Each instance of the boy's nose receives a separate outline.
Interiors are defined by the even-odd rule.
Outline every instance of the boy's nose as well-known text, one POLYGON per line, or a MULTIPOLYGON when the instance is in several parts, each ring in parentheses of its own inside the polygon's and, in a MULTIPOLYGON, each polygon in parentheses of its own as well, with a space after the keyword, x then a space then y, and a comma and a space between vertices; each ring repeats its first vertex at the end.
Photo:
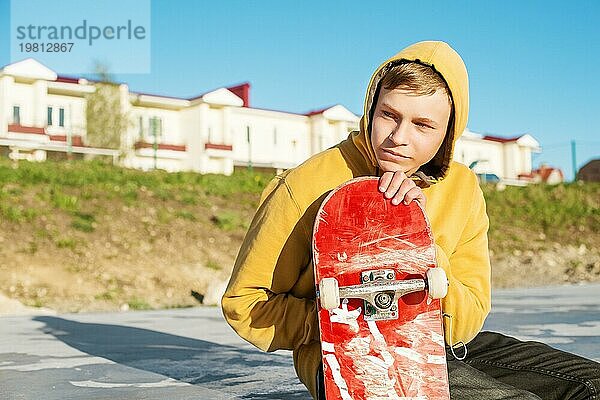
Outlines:
POLYGON ((396 125, 394 130, 392 131, 388 137, 395 145, 399 146, 408 144, 410 136, 408 124, 401 122, 396 125))

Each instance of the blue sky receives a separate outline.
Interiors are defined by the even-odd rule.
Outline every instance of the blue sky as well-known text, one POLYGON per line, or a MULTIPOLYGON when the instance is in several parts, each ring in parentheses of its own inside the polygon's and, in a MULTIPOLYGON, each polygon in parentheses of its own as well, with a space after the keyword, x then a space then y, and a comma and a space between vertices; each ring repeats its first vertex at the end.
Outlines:
MULTIPOLYGON (((151 74, 117 74, 115 79, 128 83, 131 90, 176 96, 189 97, 219 87, 247 81, 251 83, 251 106, 301 112, 339 103, 361 116, 365 90, 372 72, 381 62, 407 45, 420 40, 444 40, 455 48, 464 59, 470 75, 471 105, 468 128, 476 132, 504 136, 514 136, 529 132, 542 143, 544 152, 534 157, 534 165, 544 162, 561 167, 568 178, 572 177, 570 140, 576 141, 578 167, 600 154, 600 79, 596 70, 600 62, 600 1, 555 2, 551 1, 497 1, 493 2, 391 1, 368 2, 362 1, 231 1, 153 0, 151 31, 151 74)), ((9 41, 10 0, 0 0, 0 66, 10 63, 9 41)), ((68 13, 58 0, 56 13, 68 13)))

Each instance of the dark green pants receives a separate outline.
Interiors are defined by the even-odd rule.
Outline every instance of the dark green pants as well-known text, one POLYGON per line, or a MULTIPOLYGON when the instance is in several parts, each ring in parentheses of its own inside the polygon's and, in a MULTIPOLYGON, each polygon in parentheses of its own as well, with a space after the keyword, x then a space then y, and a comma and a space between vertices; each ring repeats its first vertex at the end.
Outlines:
MULTIPOLYGON (((539 400, 600 400, 600 364, 596 362, 559 350, 538 342, 524 342, 498 333, 482 332, 467 345, 468 351, 466 359, 462 361, 457 360, 448 352, 448 373, 452 400, 506 400, 510 399, 539 400)), ((317 381, 319 388, 319 400, 325 399, 322 373, 321 369, 317 381)))

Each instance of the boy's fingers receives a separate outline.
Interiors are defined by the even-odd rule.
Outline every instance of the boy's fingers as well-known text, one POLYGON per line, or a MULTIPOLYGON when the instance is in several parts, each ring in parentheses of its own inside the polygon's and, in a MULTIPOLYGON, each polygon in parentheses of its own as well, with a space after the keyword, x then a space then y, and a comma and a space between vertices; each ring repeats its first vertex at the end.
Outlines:
POLYGON ((408 205, 408 201, 406 201, 405 196, 416 187, 415 183, 411 180, 409 179, 405 179, 401 184, 396 194, 392 200, 392 204, 396 205, 403 201, 408 205))
POLYGON ((394 173, 390 183, 385 193, 386 198, 392 198, 397 192, 401 186, 404 181, 407 180, 406 175, 401 171, 396 171, 394 173))
POLYGON ((423 192, 422 191, 419 187, 416 186, 412 188, 405 194, 404 199, 404 203, 407 204, 414 200, 418 201, 422 206, 425 206, 426 199, 423 192))
POLYGON ((388 188, 391 181, 393 177, 394 173, 387 171, 389 172, 384 172, 384 174, 380 177, 379 184, 379 191, 381 192, 385 192, 388 188))

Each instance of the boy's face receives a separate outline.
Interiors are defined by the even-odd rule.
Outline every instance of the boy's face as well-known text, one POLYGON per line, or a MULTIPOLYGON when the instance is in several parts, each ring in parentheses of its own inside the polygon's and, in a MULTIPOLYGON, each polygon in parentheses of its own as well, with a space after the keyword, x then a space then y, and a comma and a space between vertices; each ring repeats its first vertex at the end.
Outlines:
POLYGON ((429 161, 434 157, 441 145, 445 136, 451 112, 451 107, 447 94, 442 90, 438 90, 432 95, 417 96, 409 91, 397 88, 390 90, 382 88, 380 92, 373 116, 371 137, 371 141, 379 166, 384 172, 401 170, 408 176, 412 175, 421 166, 429 161))

